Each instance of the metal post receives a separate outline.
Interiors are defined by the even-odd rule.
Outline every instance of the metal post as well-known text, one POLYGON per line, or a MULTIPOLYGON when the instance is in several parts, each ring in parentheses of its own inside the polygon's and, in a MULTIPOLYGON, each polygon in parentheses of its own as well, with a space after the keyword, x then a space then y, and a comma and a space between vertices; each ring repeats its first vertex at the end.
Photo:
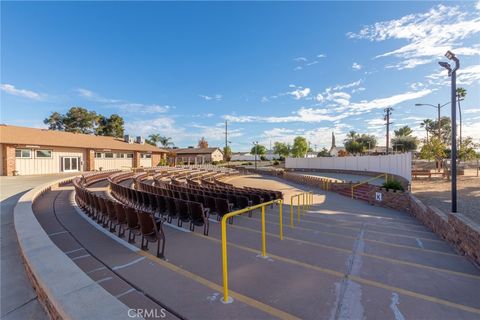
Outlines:
POLYGON ((291 228, 294 228, 293 219, 293 196, 291 197, 290 210, 290 224, 291 228))
POLYGON ((300 222, 300 208, 301 210, 300 203, 300 195, 297 195, 297 221, 300 222))
POLYGON ((441 140, 441 113, 440 115, 441 106, 439 102, 438 107, 438 125, 437 123, 438 131, 438 136, 440 142, 441 140))
POLYGON ((457 138, 456 132, 457 128, 456 123, 456 69, 452 72, 451 79, 451 101, 452 139, 451 162, 451 173, 452 177, 451 182, 451 190, 452 212, 457 212, 457 147, 456 136, 457 138))
POLYGON ((221 223, 222 237, 222 254, 223 276, 223 281, 224 295, 223 300, 224 304, 229 302, 228 280, 228 274, 227 245, 226 224, 226 219, 222 219, 221 223))

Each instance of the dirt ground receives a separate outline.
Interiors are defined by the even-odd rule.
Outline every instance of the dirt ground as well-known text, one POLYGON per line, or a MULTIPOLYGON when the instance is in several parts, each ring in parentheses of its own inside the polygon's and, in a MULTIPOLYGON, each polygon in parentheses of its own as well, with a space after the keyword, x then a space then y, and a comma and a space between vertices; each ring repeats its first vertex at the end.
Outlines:
MULTIPOLYGON (((478 223, 480 223, 480 178, 477 174, 477 171, 473 169, 467 169, 464 176, 458 176, 457 183, 457 211, 463 214, 478 223)), ((446 179, 431 177, 433 178, 420 178, 412 181, 412 192, 426 204, 435 206, 448 213, 451 209, 451 182, 446 179)))

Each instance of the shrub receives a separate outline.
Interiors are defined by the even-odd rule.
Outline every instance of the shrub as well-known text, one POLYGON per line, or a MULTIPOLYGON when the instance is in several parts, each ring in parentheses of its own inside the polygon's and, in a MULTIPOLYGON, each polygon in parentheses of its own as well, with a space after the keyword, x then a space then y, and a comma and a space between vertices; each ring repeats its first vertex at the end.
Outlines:
POLYGON ((404 189, 400 182, 400 181, 394 179, 383 183, 382 186, 383 187, 388 189, 404 191, 404 189))
POLYGON ((212 161, 211 164, 213 165, 217 165, 218 163, 218 161, 212 161))
POLYGON ((260 158, 261 161, 266 161, 267 159, 265 156, 261 155, 260 158))
POLYGON ((247 162, 247 165, 253 165, 253 163, 251 162, 247 162))
POLYGON ((280 164, 278 160, 275 160, 273 163, 273 165, 279 165, 280 164))

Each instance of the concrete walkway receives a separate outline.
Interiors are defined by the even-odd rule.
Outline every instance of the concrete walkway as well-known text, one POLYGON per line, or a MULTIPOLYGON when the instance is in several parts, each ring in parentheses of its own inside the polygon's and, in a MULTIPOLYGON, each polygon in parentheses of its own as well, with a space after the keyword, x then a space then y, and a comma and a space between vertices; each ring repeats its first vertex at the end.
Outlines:
MULTIPOLYGON (((260 239, 260 219, 258 209, 251 217, 235 217, 233 225, 228 225, 230 290, 235 303, 225 305, 220 302, 222 279, 219 224, 212 219, 208 238, 202 235, 201 230, 190 231, 165 225, 167 261, 153 257, 155 246, 151 244, 150 251, 131 251, 101 232, 73 210, 68 200, 70 191, 65 187, 41 198, 36 209, 37 217, 53 241, 73 259, 86 272, 91 274, 103 264, 114 272, 98 278, 102 285, 114 295, 131 290, 114 281, 117 276, 161 306, 165 306, 181 318, 202 319, 262 319, 271 318, 296 319, 477 319, 480 314, 480 271, 465 258, 455 253, 450 246, 411 217, 398 211, 375 207, 333 193, 316 190, 314 206, 297 222, 295 216, 295 228, 289 228, 289 205, 284 205, 284 240, 280 241, 278 235, 279 222, 278 207, 266 208, 267 259, 259 257, 260 239), (78 243, 89 252, 86 254, 79 250, 78 243), (69 240, 70 236, 75 237, 74 243, 69 240), (61 222, 63 231, 56 222, 61 222)), ((250 176, 229 178, 231 183, 281 190, 288 202, 290 195, 303 191, 303 186, 271 177, 250 176)), ((125 294, 121 300, 129 306, 135 303, 125 294)), ((91 187, 98 191, 102 183, 91 187)))
POLYGON ((52 175, 30 176, 4 177, 0 177, 0 215, 1 229, 0 280, 0 319, 49 319, 43 308, 38 301, 36 293, 33 289, 26 275, 18 244, 13 222, 13 210, 19 198, 26 192, 36 186, 71 174, 56 174, 52 175))

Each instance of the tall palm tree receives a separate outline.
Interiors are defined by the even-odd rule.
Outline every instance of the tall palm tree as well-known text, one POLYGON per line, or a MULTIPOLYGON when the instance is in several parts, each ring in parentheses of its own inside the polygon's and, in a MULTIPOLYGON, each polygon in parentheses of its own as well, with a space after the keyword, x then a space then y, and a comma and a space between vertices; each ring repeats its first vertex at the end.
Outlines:
POLYGON ((429 128, 431 127, 432 121, 431 119, 424 119, 420 124, 420 126, 425 128, 427 136, 426 135, 426 139, 427 145, 429 142, 429 128))
POLYGON ((355 131, 351 130, 353 131, 350 131, 347 135, 347 139, 351 141, 355 141, 358 135, 355 131))
POLYGON ((461 134, 459 136, 460 148, 462 144, 462 117, 461 110, 460 101, 464 99, 467 93, 467 91, 465 88, 461 87, 460 87, 456 89, 456 93, 459 111, 460 129, 459 133, 461 134))
POLYGON ((162 146, 166 148, 170 146, 174 146, 174 144, 171 137, 161 136, 159 141, 162 146))
POLYGON ((151 134, 148 136, 148 140, 152 143, 150 144, 154 144, 155 146, 160 142, 161 136, 158 134, 151 134))
POLYGON ((394 130, 394 133, 396 137, 403 136, 410 136, 412 134, 413 130, 407 125, 402 127, 397 130, 394 130))

